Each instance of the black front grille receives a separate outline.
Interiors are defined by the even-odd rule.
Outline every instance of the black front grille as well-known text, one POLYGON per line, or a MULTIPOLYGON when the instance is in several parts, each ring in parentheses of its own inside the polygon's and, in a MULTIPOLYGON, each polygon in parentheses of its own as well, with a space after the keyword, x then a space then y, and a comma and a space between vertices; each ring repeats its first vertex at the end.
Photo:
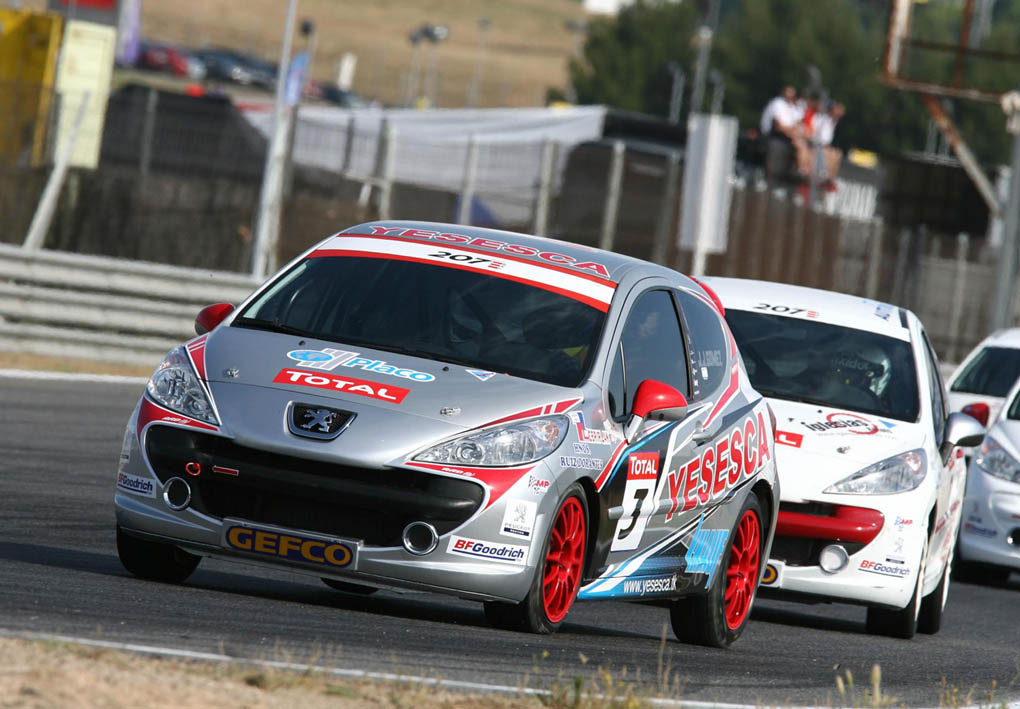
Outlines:
POLYGON ((428 521, 442 535, 463 523, 479 508, 485 492, 477 483, 406 469, 366 469, 289 456, 236 445, 231 439, 156 424, 148 430, 144 446, 151 465, 162 482, 174 476, 187 479, 193 490, 191 508, 216 518, 231 517, 359 540, 373 546, 398 546, 404 526, 414 521, 428 521), (194 477, 185 470, 190 462, 200 466, 200 474, 194 477))

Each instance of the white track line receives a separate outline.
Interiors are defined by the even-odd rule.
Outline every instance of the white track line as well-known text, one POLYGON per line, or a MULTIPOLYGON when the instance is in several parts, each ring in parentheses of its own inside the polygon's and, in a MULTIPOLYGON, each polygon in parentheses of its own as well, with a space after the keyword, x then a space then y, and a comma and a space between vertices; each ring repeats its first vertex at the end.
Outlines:
POLYGON ((135 384, 144 384, 149 380, 144 377, 134 377, 130 376, 59 372, 12 369, 0 369, 0 377, 22 379, 98 383, 135 384))
MULTIPOLYGON (((0 637, 57 642, 90 647, 96 647, 166 658, 219 662, 229 664, 250 665, 306 673, 313 672, 351 679, 363 679, 386 682, 410 683, 439 688, 471 692, 534 696, 551 696, 551 690, 454 680, 432 677, 368 671, 348 668, 335 668, 299 663, 259 660, 227 656, 222 654, 194 651, 183 649, 100 640, 60 635, 29 632, 18 632, 0 629, 0 637)), ((756 705, 705 702, 652 697, 643 700, 644 703, 659 706, 698 709, 757 709, 756 705)), ((596 698, 607 699, 611 698, 603 695, 592 695, 596 698)), ((806 706, 797 709, 811 709, 806 706)))

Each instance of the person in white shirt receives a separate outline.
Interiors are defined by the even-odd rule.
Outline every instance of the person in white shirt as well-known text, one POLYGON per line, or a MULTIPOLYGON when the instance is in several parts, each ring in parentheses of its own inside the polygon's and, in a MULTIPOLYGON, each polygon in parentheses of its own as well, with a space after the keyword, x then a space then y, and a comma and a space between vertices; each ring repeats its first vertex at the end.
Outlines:
POLYGON ((832 183, 837 178, 842 156, 842 151, 832 146, 835 130, 839 121, 845 114, 846 110, 844 105, 840 103, 830 103, 827 111, 817 114, 814 119, 813 124, 817 143, 823 154, 827 180, 832 183))
POLYGON ((775 168, 784 161, 778 157, 784 153, 789 154, 789 148, 793 147, 793 155, 798 172, 803 172, 803 165, 809 164, 811 152, 805 137, 802 121, 804 109, 802 104, 798 103, 796 91, 793 86, 787 85, 782 90, 779 95, 773 98, 764 109, 760 122, 761 134, 768 140, 766 163, 768 172, 773 179, 786 171, 775 168))

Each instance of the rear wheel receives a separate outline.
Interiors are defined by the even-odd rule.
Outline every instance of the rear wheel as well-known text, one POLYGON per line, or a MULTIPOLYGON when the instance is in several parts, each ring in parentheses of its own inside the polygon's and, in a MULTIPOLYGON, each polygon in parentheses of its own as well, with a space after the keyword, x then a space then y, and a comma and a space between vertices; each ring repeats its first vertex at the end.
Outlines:
POLYGON ((118 554, 122 565, 134 575, 144 579, 174 583, 181 583, 191 576, 202 558, 189 553, 171 544, 148 541, 132 536, 121 529, 119 524, 116 529, 118 554))
POLYGON ((575 599, 582 577, 588 531, 586 498, 580 484, 574 483, 568 490, 559 506, 543 547, 543 563, 538 566, 530 590, 522 602, 515 604, 488 601, 484 605, 486 617, 492 625, 502 628, 543 634, 554 632, 564 620, 575 599))
POLYGON ((748 495, 737 521, 730 535, 727 552, 720 563, 720 570, 726 569, 724 574, 720 572, 706 594, 676 600, 671 604, 670 615, 674 632, 681 641, 722 648, 728 647, 741 635, 747 623, 760 576, 763 538, 760 501, 753 493, 748 495))
POLYGON ((904 608, 897 610, 891 610, 871 607, 867 609, 866 628, 869 633, 905 639, 913 638, 917 630, 922 601, 923 580, 926 570, 928 551, 928 541, 926 536, 920 559, 918 576, 910 602, 904 608))

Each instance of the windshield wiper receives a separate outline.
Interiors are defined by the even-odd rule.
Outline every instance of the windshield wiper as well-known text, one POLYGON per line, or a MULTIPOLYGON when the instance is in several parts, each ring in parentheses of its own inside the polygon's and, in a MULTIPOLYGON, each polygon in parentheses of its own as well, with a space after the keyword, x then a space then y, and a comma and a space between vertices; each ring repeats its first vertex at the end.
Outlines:
POLYGON ((316 337, 316 335, 300 328, 296 328, 272 321, 263 319, 242 317, 235 320, 232 324, 236 326, 304 337, 316 337))

